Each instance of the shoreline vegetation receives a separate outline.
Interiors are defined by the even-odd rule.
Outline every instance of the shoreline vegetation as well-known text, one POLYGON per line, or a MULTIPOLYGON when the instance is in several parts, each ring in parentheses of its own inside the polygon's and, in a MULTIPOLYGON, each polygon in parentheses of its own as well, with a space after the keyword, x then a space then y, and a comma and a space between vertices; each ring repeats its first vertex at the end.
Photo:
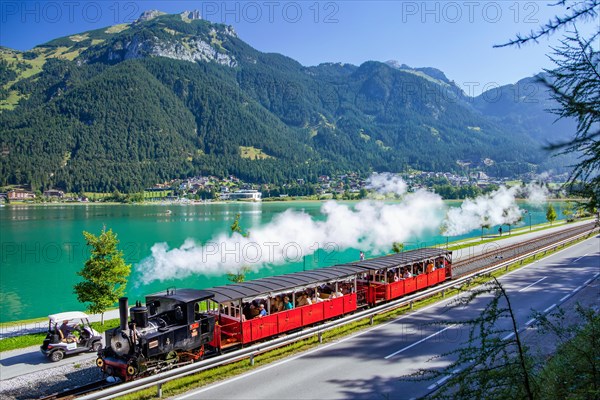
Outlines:
MULTIPOLYGON (((320 344, 320 340, 314 337, 285 347, 273 350, 257 356, 255 363, 249 364, 246 360, 242 360, 172 381, 163 388, 164 392, 168 397, 180 394, 186 391, 238 375, 251 370, 310 349, 320 344)), ((411 311, 417 310, 434 303, 443 300, 445 296, 438 294, 413 304, 409 307, 405 306, 377 316, 369 322, 368 318, 344 326, 325 333, 322 338, 324 343, 328 343, 367 328, 387 322, 411 311)), ((123 397, 129 400, 142 400, 154 398, 156 393, 154 387, 123 397)), ((511 264, 506 270, 499 270, 493 273, 492 277, 498 277, 531 264, 536 259, 530 258, 524 262, 511 264)), ((462 287, 451 290, 446 296, 452 296, 460 292, 481 284, 492 278, 481 277, 462 287)), ((42 341, 38 337, 44 334, 15 337, 14 345, 23 340, 29 341, 27 346, 15 347, 20 348, 37 345, 42 341)), ((558 354, 564 346, 579 340, 581 335, 579 334, 554 350, 551 354, 558 354)), ((100 328, 104 331, 118 324, 118 319, 106 321, 106 325, 100 328)), ((0 343, 0 351, 4 351, 4 344, 5 338, 0 343)), ((586 239, 580 239, 568 245, 569 247, 586 239)), ((534 227, 545 229, 542 224, 534 227)), ((559 250, 553 250, 548 254, 552 254, 559 250)))
MULTIPOLYGON (((395 198, 375 199, 366 198, 362 199, 343 199, 321 198, 314 198, 310 196, 304 197, 267 198, 260 201, 232 200, 213 200, 209 201, 197 200, 182 201, 178 200, 148 201, 135 202, 93 201, 86 202, 76 201, 51 201, 39 202, 14 200, 9 203, 3 203, 7 207, 35 207, 58 206, 103 206, 101 205, 154 206, 167 205, 180 206, 222 204, 242 204, 247 203, 251 204, 270 203, 275 203, 324 202, 332 200, 343 202, 358 202, 363 200, 402 201, 395 198)), ((585 202, 590 199, 580 198, 561 197, 548 199, 547 202, 585 202)), ((443 199, 443 201, 449 203, 461 202, 467 199, 443 199)), ((518 202, 528 201, 525 198, 516 198, 518 202)))
MULTIPOLYGON (((565 219, 560 219, 555 221, 551 224, 547 222, 530 226, 524 226, 517 228, 513 228, 510 233, 507 232, 501 236, 495 233, 488 234, 482 238, 480 236, 471 238, 458 240, 438 245, 439 246, 446 247, 450 250, 454 251, 474 246, 502 240, 511 237, 523 235, 531 232, 535 232, 545 230, 570 223, 565 219)), ((34 318, 4 322, 0 323, 0 331, 5 331, 29 324, 47 323, 47 317, 42 316, 34 318)), ((2 345, 5 340, 10 339, 9 337, 5 338, 0 338, 0 352, 8 350, 2 345)), ((579 221, 593 220, 595 217, 587 217, 576 220, 579 221)), ((107 310, 107 312, 118 308, 114 307, 107 310)))

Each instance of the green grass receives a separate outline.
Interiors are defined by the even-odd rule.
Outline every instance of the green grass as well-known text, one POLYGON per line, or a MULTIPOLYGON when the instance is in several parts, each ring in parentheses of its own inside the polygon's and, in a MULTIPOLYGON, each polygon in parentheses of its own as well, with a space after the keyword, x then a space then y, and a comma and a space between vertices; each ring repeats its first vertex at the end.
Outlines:
MULTIPOLYGON (((527 227, 523 227, 516 229, 512 229, 510 235, 506 232, 501 236, 488 237, 484 239, 480 239, 474 238, 456 242, 449 242, 448 250, 458 250, 464 248, 497 241, 511 237, 523 235, 532 232, 538 232, 562 225, 567 224, 566 220, 558 220, 551 225, 547 223, 532 226, 531 230, 527 227)), ((589 218, 583 218, 576 221, 592 220, 593 216, 589 218)), ((484 231, 484 237, 486 236, 484 231)))
POLYGON ((44 333, 40 333, 36 334, 32 334, 24 335, 20 336, 10 337, 0 340, 0 352, 24 348, 37 345, 40 346, 47 334, 44 333))
MULTIPOLYGON (((221 381, 279 360, 311 349, 319 345, 318 338, 315 336, 272 351, 261 354, 255 358, 253 367, 247 359, 214 368, 171 381, 162 385, 163 396, 175 396, 194 389, 221 381)), ((373 319, 373 326, 385 323, 411 311, 422 308, 484 283, 495 277, 499 277, 509 272, 522 267, 538 259, 539 257, 530 257, 522 262, 516 262, 494 272, 471 280, 469 284, 464 284, 459 288, 446 290, 444 297, 440 292, 413 304, 412 310, 409 305, 401 307, 391 311, 377 315, 373 319)), ((369 327, 370 323, 369 317, 325 332, 322 337, 324 343, 331 342, 348 335, 369 327)), ((136 393, 120 397, 118 399, 129 400, 143 400, 156 398, 156 388, 154 387, 136 393)), ((587 238, 582 238, 565 246, 571 246, 587 238)), ((562 247, 553 251, 547 251, 546 256, 564 248, 562 247)))
MULTIPOLYGON (((0 340, 0 352, 18 349, 37 345, 40 346, 47 334, 45 333, 39 333, 10 337, 0 340)), ((92 322, 91 325, 94 329, 101 333, 109 329, 119 326, 119 319, 106 320, 104 325, 101 325, 100 322, 92 322)), ((20 324, 25 323, 37 322, 42 321, 46 323, 47 319, 43 320, 36 320, 20 321, 20 324)))
POLYGON ((249 159, 254 160, 273 158, 275 158, 265 153, 260 149, 250 146, 239 146, 240 150, 240 157, 249 159))

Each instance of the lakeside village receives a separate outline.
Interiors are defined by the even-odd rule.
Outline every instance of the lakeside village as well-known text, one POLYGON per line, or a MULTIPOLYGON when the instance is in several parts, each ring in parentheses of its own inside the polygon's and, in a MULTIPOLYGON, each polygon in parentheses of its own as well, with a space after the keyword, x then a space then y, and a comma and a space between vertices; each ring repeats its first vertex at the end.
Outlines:
MULTIPOLYGON (((78 202, 82 203, 95 202, 138 203, 144 202, 193 203, 203 203, 219 201, 286 201, 299 199, 308 200, 325 200, 329 199, 352 200, 365 198, 369 194, 367 178, 356 173, 348 173, 335 176, 321 175, 314 183, 299 179, 293 182, 281 185, 247 183, 233 176, 222 178, 211 176, 200 176, 184 179, 178 179, 154 185, 140 193, 124 194, 117 191, 110 193, 66 193, 58 188, 35 192, 24 186, 13 186, 0 188, 0 204, 15 203, 78 202)), ((515 186, 541 180, 541 176, 531 173, 516 180, 491 178, 482 172, 474 172, 465 177, 447 172, 424 172, 414 171, 409 173, 399 174, 407 183, 409 192, 424 188, 435 192, 445 199, 462 199, 474 197, 497 189, 499 185, 515 186)), ((560 182, 565 182, 566 176, 560 175, 552 176, 544 175, 543 180, 552 194, 560 197, 560 182)))

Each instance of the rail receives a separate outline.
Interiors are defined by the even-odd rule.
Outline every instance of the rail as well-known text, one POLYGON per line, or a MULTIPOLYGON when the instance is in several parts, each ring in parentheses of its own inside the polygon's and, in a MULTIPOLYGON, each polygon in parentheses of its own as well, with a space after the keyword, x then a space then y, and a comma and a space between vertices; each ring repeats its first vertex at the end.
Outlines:
MULTIPOLYGON (((317 335, 320 342, 324 332, 340 326, 370 317, 372 323, 375 316, 429 297, 435 294, 441 293, 467 282, 478 276, 490 273, 543 252, 547 252, 589 235, 596 230, 595 224, 584 225, 585 229, 576 229, 564 230, 572 234, 567 237, 563 235, 547 235, 559 240, 549 243, 545 240, 534 240, 496 250, 514 251, 516 247, 523 248, 535 243, 544 242, 543 246, 525 252, 513 257, 500 259, 494 258, 494 264, 486 268, 479 268, 463 274, 459 277, 436 286, 385 304, 361 311, 334 321, 329 322, 275 339, 265 343, 261 343, 209 359, 134 381, 118 385, 105 390, 80 397, 80 400, 110 399, 153 387, 157 387, 157 396, 162 398, 162 385, 172 380, 203 371, 217 366, 249 358, 252 364, 256 355, 317 335)), ((479 257, 497 257, 498 253, 486 252, 479 257)), ((476 258, 474 262, 479 262, 483 258, 476 258)))

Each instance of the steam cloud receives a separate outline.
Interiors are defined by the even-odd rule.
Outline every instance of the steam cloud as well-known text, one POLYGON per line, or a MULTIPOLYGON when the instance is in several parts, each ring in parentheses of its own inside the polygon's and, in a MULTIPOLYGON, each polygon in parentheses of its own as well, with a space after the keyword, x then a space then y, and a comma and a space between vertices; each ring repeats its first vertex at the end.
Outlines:
POLYGON ((518 196, 524 197, 528 203, 535 206, 539 206, 546 201, 548 193, 545 186, 531 183, 524 188, 516 187, 508 188, 504 186, 489 194, 480 196, 475 199, 466 199, 459 208, 454 208, 449 210, 442 229, 445 235, 450 236, 454 236, 467 233, 482 226, 490 226, 517 223, 522 217, 522 211, 518 206, 516 202, 518 196))
POLYGON ((367 183, 367 188, 372 189, 383 195, 392 194, 399 196, 403 195, 407 189, 407 185, 402 178, 396 175, 391 174, 387 173, 380 173, 382 174, 374 173, 369 179, 367 183))
POLYGON ((326 216, 324 221, 315 221, 307 213, 289 210, 280 214, 269 223, 258 227, 251 227, 250 237, 245 237, 237 233, 217 235, 205 244, 197 244, 191 238, 178 248, 170 249, 166 243, 157 243, 151 249, 151 256, 142 261, 138 266, 143 283, 159 280, 182 278, 195 274, 216 275, 237 271, 244 265, 256 270, 268 265, 273 266, 301 260, 303 256, 312 254, 319 249, 338 250, 357 248, 374 252, 389 251, 393 242, 402 242, 431 230, 437 229, 442 220, 444 204, 439 196, 424 190, 406 194, 406 184, 398 178, 380 173, 369 183, 386 194, 395 189, 396 194, 404 196, 401 202, 394 204, 366 200, 357 203, 354 208, 332 201, 324 203, 320 212, 326 216))
POLYGON ((243 265, 257 270, 266 266, 274 266, 301 260, 303 256, 310 255, 320 249, 334 251, 354 248, 376 253, 389 251, 394 242, 404 242, 428 231, 437 230, 442 226, 445 235, 452 236, 463 234, 485 225, 513 224, 521 219, 522 212, 516 204, 517 196, 527 197, 532 204, 539 204, 546 199, 545 187, 538 185, 529 185, 523 189, 502 187, 495 192, 470 200, 465 200, 461 207, 450 209, 443 220, 445 206, 438 195, 425 190, 407 193, 407 185, 400 177, 390 174, 375 174, 368 180, 368 186, 383 196, 393 194, 402 198, 399 202, 391 204, 370 200, 360 201, 353 207, 330 200, 322 205, 321 212, 326 218, 320 221, 315 220, 307 213, 292 210, 288 210, 275 217, 270 223, 250 229, 250 237, 245 237, 237 233, 221 233, 202 245, 189 238, 178 248, 170 249, 166 243, 157 243, 151 249, 151 255, 137 266, 143 284, 156 280, 179 279, 195 274, 218 275, 238 272, 243 265))

